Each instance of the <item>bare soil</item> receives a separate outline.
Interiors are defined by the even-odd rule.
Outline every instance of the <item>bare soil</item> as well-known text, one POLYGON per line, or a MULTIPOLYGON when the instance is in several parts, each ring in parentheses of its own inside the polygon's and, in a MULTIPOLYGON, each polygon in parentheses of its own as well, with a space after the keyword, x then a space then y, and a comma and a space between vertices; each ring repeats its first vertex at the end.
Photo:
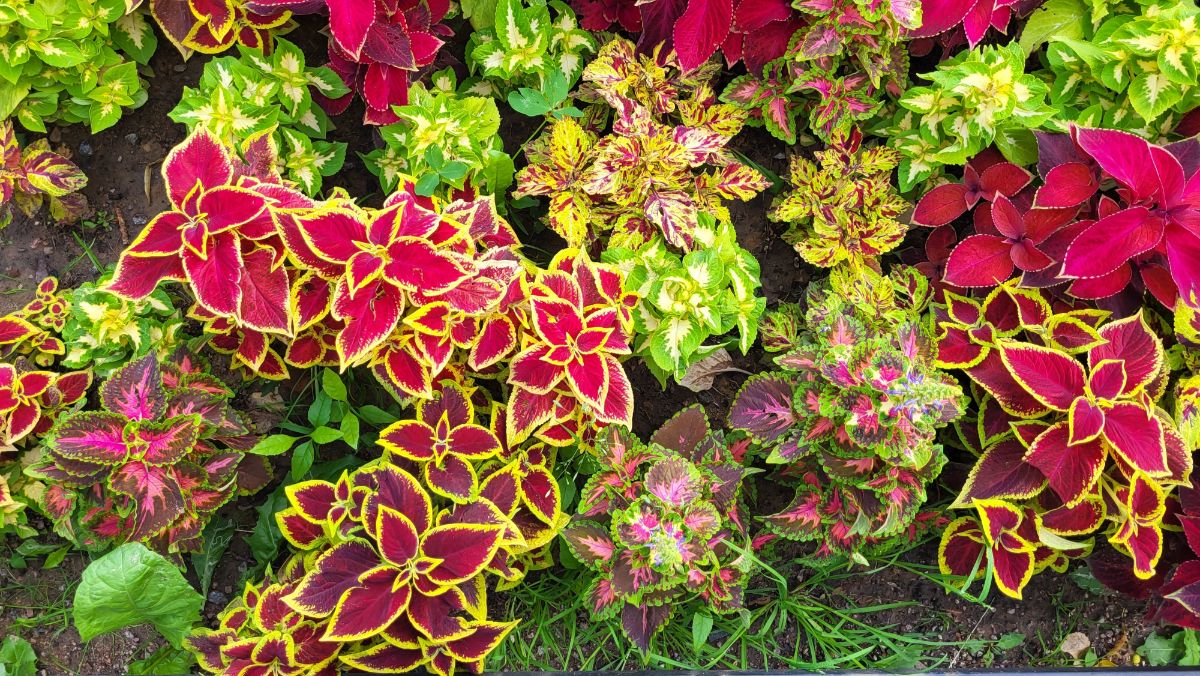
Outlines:
MULTIPOLYGON (((110 214, 111 228, 62 227, 43 218, 19 219, 0 233, 0 313, 12 311, 29 300, 38 281, 48 274, 58 275, 65 288, 93 279, 98 273, 92 257, 102 266, 114 263, 120 252, 153 215, 167 208, 159 167, 169 149, 184 138, 186 129, 166 117, 186 85, 194 85, 202 72, 202 57, 186 62, 165 42, 153 61, 149 103, 124 117, 117 126, 94 136, 80 126, 52 130, 52 143, 65 147, 91 179, 85 191, 94 211, 110 214)), ((1089 594, 1065 576, 1044 574, 1034 579, 1021 603, 993 594, 991 610, 944 592, 939 586, 895 567, 854 577, 841 587, 828 590, 827 601, 846 607, 915 600, 918 605, 877 615, 874 620, 899 632, 928 632, 941 641, 992 639, 1018 631, 1027 637, 1022 647, 998 654, 950 651, 951 666, 1025 666, 1064 661, 1057 649, 1065 633, 1080 630, 1089 636, 1097 655, 1128 665, 1132 651, 1150 630, 1141 623, 1139 605, 1114 596, 1089 594)), ((150 628, 132 628, 82 644, 70 623, 71 596, 88 558, 73 553, 56 569, 42 570, 34 559, 26 570, 15 569, 0 555, 0 635, 17 634, 32 642, 46 673, 124 673, 130 661, 146 656, 162 643, 150 628)), ((762 264, 763 287, 770 304, 801 299, 809 278, 808 271, 765 216, 769 197, 763 195, 746 204, 732 205, 740 241, 762 264)), ((714 421, 724 420, 728 403, 746 376, 736 373, 718 375, 713 388, 698 394, 673 384, 664 391, 643 365, 632 360, 627 366, 636 390, 635 431, 644 438, 684 404, 701 403, 714 421)), ((333 138, 351 143, 344 171, 333 181, 372 203, 380 200, 377 184, 356 155, 370 150, 375 142, 373 131, 359 125, 361 109, 356 106, 338 119, 333 138)), ((236 537, 215 575, 204 616, 210 621, 238 589, 242 573, 253 562, 243 537, 236 537)), ((782 177, 786 172, 785 147, 762 131, 750 129, 735 141, 736 149, 782 177)), ((529 120, 513 116, 503 127, 507 150, 513 154, 533 130, 529 120)), ((323 38, 310 24, 292 35, 316 63, 323 62, 323 38)), ((253 498, 225 508, 244 536, 254 524, 253 498)), ((734 357, 737 368, 753 372, 767 367, 762 353, 734 357)), ((935 544, 909 552, 906 559, 921 565, 936 561, 935 544)), ((958 486, 949 486, 940 497, 947 499, 958 486)))

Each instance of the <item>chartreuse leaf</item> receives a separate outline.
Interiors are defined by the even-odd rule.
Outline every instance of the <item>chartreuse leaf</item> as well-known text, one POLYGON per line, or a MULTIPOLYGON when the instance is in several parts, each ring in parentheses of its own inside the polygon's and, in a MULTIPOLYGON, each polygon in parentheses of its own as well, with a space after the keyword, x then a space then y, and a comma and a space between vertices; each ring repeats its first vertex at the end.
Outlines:
POLYGON ((8 635, 0 645, 0 676, 34 676, 37 672, 37 658, 33 647, 27 640, 15 635, 8 635))
POLYGON ((327 368, 322 370, 322 389, 332 400, 345 402, 347 400, 347 388, 337 373, 331 369, 327 368))
POLYGON ((84 572, 74 597, 73 618, 76 627, 83 641, 89 641, 99 635, 133 625, 152 624, 174 647, 180 647, 183 638, 200 619, 203 597, 190 586, 177 567, 161 555, 151 551, 140 543, 128 543, 92 562, 84 572))
POLYGON ((1045 4, 1033 11, 1023 28, 1018 42, 1026 54, 1031 54, 1052 38, 1083 38, 1086 30, 1090 27, 1088 21, 1088 12, 1083 0, 1049 0, 1045 4))
POLYGON ((285 434, 273 434, 262 439, 247 452, 258 455, 269 456, 279 455, 291 449, 297 437, 285 434))
POLYGON ((290 474, 292 481, 297 481, 307 473, 313 464, 315 456, 315 449, 312 441, 306 441, 295 448, 292 457, 290 474))
POLYGON ((163 645, 145 658, 131 662, 126 672, 131 675, 154 675, 171 676, 182 674, 194 673, 195 660, 191 653, 186 650, 181 650, 169 645, 163 645))
POLYGON ((357 449, 360 436, 360 422, 358 417, 352 413, 348 413, 341 421, 339 430, 344 441, 348 445, 353 449, 357 449))

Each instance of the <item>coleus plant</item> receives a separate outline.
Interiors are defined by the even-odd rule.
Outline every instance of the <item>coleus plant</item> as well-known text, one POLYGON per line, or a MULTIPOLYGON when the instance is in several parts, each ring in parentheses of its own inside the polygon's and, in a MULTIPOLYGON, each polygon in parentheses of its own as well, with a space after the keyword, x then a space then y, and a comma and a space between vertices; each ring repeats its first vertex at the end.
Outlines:
POLYGON ((400 121, 380 128, 384 146, 363 156, 368 169, 377 176, 384 191, 395 191, 403 178, 410 176, 417 180, 416 190, 419 195, 480 193, 492 195, 503 195, 512 183, 515 170, 512 158, 505 152, 499 134, 500 114, 494 100, 488 97, 457 93, 454 72, 449 69, 436 74, 432 79, 435 86, 428 90, 421 82, 410 87, 409 104, 393 108, 400 121))
POLYGON ((80 168, 63 155, 52 151, 46 139, 40 139, 22 149, 18 144, 11 120, 0 121, 0 228, 7 226, 13 220, 14 206, 30 218, 44 205, 48 204, 50 217, 61 223, 74 223, 87 211, 87 199, 80 191, 87 185, 87 177, 80 168))
POLYGON ((772 322, 762 328, 764 343, 782 354, 774 358, 780 370, 751 377, 737 394, 729 412, 729 427, 748 433, 769 463, 783 465, 781 477, 796 482, 796 497, 783 511, 763 518, 770 532, 788 539, 818 542, 817 556, 848 554, 857 558, 898 538, 911 537, 930 520, 917 515, 926 498, 926 485, 938 476, 946 457, 935 439, 936 431, 961 415, 965 400, 957 381, 934 366, 931 341, 920 318, 930 296, 925 278, 910 268, 901 268, 888 277, 872 276, 869 270, 834 275, 826 288, 810 288, 805 331, 796 331, 795 320, 772 322))
POLYGON ((432 492, 456 502, 465 503, 478 494, 479 486, 473 462, 487 460, 502 452, 501 441, 492 430, 477 423, 473 404, 468 393, 460 386, 447 380, 433 399, 419 401, 416 406, 415 419, 395 422, 380 433, 379 444, 390 456, 414 463, 421 468, 424 483, 432 492))
POLYGON ((882 145, 863 149, 861 132, 856 129, 848 135, 835 138, 825 150, 818 151, 816 163, 799 154, 793 155, 790 164, 789 181, 793 190, 776 199, 768 215, 773 220, 787 223, 789 227, 784 236, 808 263, 821 267, 830 267, 841 264, 857 267, 875 263, 881 255, 893 249, 903 240, 907 228, 896 219, 909 205, 897 194, 891 183, 892 173, 899 161, 899 153, 882 145))
POLYGON ((216 629, 196 628, 184 640, 184 646, 195 658, 200 668, 209 673, 231 676, 249 671, 274 669, 279 672, 319 674, 336 673, 335 662, 343 644, 320 640, 328 622, 321 618, 314 620, 305 617, 282 600, 295 591, 306 572, 304 557, 290 558, 277 574, 269 574, 259 583, 247 582, 241 594, 230 602, 216 617, 216 629))
POLYGON ((904 156, 899 169, 899 186, 905 193, 926 179, 940 175, 945 165, 961 165, 994 142, 1006 159, 1019 165, 1032 164, 1037 158, 1037 149, 1032 130, 1039 129, 1056 112, 1044 101, 1049 90, 1045 83, 1025 70, 1026 55, 1016 43, 1001 47, 990 46, 969 50, 940 63, 936 70, 922 75, 932 85, 911 87, 904 92, 893 121, 874 130, 889 136, 889 144, 904 156))
POLYGON ((876 115, 882 104, 882 93, 898 97, 908 80, 908 54, 902 42, 904 30, 920 24, 920 13, 912 3, 890 2, 860 2, 856 0, 812 0, 794 3, 805 19, 795 26, 793 33, 765 36, 768 40, 782 38, 788 47, 773 60, 757 65, 747 61, 748 74, 735 78, 724 91, 720 99, 752 113, 751 123, 763 125, 778 138, 794 145, 800 132, 795 120, 800 112, 808 111, 811 132, 825 140, 848 133, 855 121, 868 121, 876 115))
POLYGON ((521 87, 545 91, 552 75, 558 74, 569 88, 577 81, 584 67, 584 57, 596 50, 596 42, 589 33, 578 26, 574 12, 560 0, 526 3, 521 0, 502 0, 495 3, 494 20, 490 26, 472 32, 466 51, 466 60, 473 73, 478 73, 480 81, 465 84, 472 93, 505 96, 521 87))
MULTIPOLYGON (((290 12, 283 9, 258 10, 249 8, 247 0, 205 0, 199 3, 188 0, 147 0, 146 7, 168 39, 187 60, 193 53, 218 54, 238 45, 269 54, 272 48, 271 32, 285 32, 294 27, 290 12)), ((146 0, 125 0, 131 13, 146 0)))
POLYGON ((76 404, 85 396, 92 381, 92 372, 88 370, 60 373, 33 368, 23 359, 17 359, 14 363, 0 362, 0 454, 13 449, 20 443, 38 440, 49 430, 60 413, 76 404))
MULTIPOLYGON (((944 227, 971 209, 975 232, 949 251, 943 261, 944 282, 956 288, 991 288, 1018 273, 1023 287, 1056 289, 1062 297, 1089 301, 1106 309, 1129 313, 1140 307, 1146 291, 1167 307, 1175 306, 1179 293, 1163 246, 1139 252, 1127 261, 1117 262, 1103 274, 1066 274, 1062 263, 1083 232, 1091 232, 1093 224, 1122 210, 1119 203, 1107 195, 1095 199, 1102 179, 1096 162, 1068 136, 1038 132, 1040 155, 1037 182, 1034 175, 990 150, 974 157, 965 169, 963 182, 938 185, 919 201, 912 217, 915 224, 944 227)), ((1187 156, 1189 142, 1172 149, 1187 156)))
POLYGON ((136 24, 120 21, 127 10, 125 0, 36 0, 31 2, 7 3, 0 11, 0 103, 0 120, 16 119, 29 131, 46 132, 46 123, 88 123, 93 134, 113 126, 126 110, 141 106, 147 99, 143 80, 138 76, 137 65, 147 63, 154 50, 154 35, 148 32, 136 33, 136 24))
MULTIPOLYGON (((250 10, 266 12, 286 9, 305 14, 327 8, 330 19, 329 64, 348 87, 361 96, 366 104, 364 124, 391 124, 400 120, 391 108, 409 103, 408 94, 410 85, 421 71, 431 66, 443 43, 453 32, 442 23, 452 4, 447 0, 371 0, 247 0, 250 10)), ((352 93, 323 102, 331 114, 343 113, 352 101, 352 93)))
POLYGON ((163 163, 162 173, 171 209, 154 217, 121 255, 108 290, 131 300, 146 298, 163 279, 187 283, 200 307, 209 313, 258 331, 289 335, 292 330, 288 309, 290 281, 277 231, 275 209, 305 199, 274 176, 263 182, 253 175, 253 171, 208 131, 199 129, 169 153, 163 163))
MULTIPOLYGON (((458 349, 469 351, 483 339, 477 322, 499 310, 522 265, 512 248, 517 240, 510 226, 497 214, 491 196, 441 205, 415 193, 415 182, 407 176, 380 209, 364 209, 347 200, 338 200, 324 208, 281 222, 281 231, 290 255, 306 271, 300 279, 304 296, 297 296, 295 305, 306 318, 301 326, 326 324, 322 331, 332 336, 339 366, 368 365, 383 385, 398 397, 428 398, 458 349)), ((515 348, 516 334, 489 335, 487 350, 498 350, 497 360, 515 348)))
POLYGON ((518 173, 516 197, 543 195, 552 198, 547 223, 573 247, 581 248, 606 235, 619 246, 638 247, 659 231, 670 245, 688 251, 695 247, 693 230, 702 211, 715 215, 718 221, 729 220, 723 199, 747 200, 768 186, 766 178, 736 158, 724 147, 740 129, 746 116, 731 106, 716 103, 708 84, 712 69, 680 75, 671 65, 659 66, 652 57, 636 55, 632 43, 618 37, 601 48, 595 60, 584 70, 583 98, 615 109, 612 133, 601 138, 569 116, 554 121, 548 130, 525 148, 530 164, 518 173))
POLYGON ((203 542, 201 534, 213 512, 237 493, 249 494, 261 488, 270 478, 269 466, 260 457, 243 455, 256 441, 246 422, 231 406, 232 392, 185 353, 163 363, 152 353, 114 371, 100 389, 100 410, 79 411, 61 416, 45 440, 46 459, 29 471, 49 484, 41 505, 62 534, 83 547, 139 540, 163 552, 196 551, 203 542))
POLYGON ((588 604, 597 619, 620 617, 623 631, 644 654, 648 652, 652 637, 666 624, 679 606, 702 605, 718 613, 731 613, 742 607, 746 579, 751 567, 749 536, 741 502, 741 482, 750 473, 742 464, 746 443, 728 441, 721 432, 712 429, 702 408, 696 404, 674 415, 645 444, 628 432, 608 431, 595 448, 600 468, 584 485, 577 514, 562 535, 576 557, 596 574, 588 588, 588 604))
POLYGON ((1200 83, 1200 59, 1191 36, 1200 20, 1200 11, 1194 3, 1176 0, 1158 0, 1149 2, 1108 6, 1105 14, 1081 25, 1082 34, 1077 38, 1054 36, 1047 48, 1047 60, 1054 81, 1050 91, 1052 103, 1061 108, 1063 121, 1089 126, 1116 127, 1153 139, 1165 133, 1186 113, 1200 104, 1196 88, 1200 83))
POLYGON ((745 355, 755 341, 760 317, 767 301, 760 295, 759 264, 752 254, 739 246, 733 226, 728 223, 716 224, 708 214, 702 214, 696 236, 701 248, 681 256, 670 249, 661 237, 656 237, 637 250, 615 247, 604 252, 602 260, 623 269, 627 285, 640 299, 634 313, 634 348, 664 385, 668 375, 680 381, 692 365, 734 339, 722 340, 723 336, 736 329, 738 349, 745 355), (716 343, 704 344, 715 337, 716 343))
MULTIPOLYGON (((1117 182, 1123 209, 1108 201, 1108 209, 1098 209, 1097 220, 1080 230, 1064 252, 1060 276, 1088 280, 1118 274, 1127 280, 1138 257, 1147 254, 1158 254, 1164 258, 1181 303, 1200 308, 1200 236, 1194 231, 1200 215, 1200 172, 1186 154, 1182 160, 1171 151, 1184 153, 1197 147, 1195 141, 1173 149, 1150 144, 1139 137, 1120 131, 1073 128, 1071 137, 1084 156, 1117 182)), ((1097 185, 1094 177, 1086 186, 1097 185)))
POLYGON ((118 367, 154 351, 160 359, 166 359, 182 342, 183 321, 165 290, 157 289, 144 299, 133 301, 121 297, 102 288, 107 279, 107 274, 95 283, 85 283, 68 292, 67 299, 70 305, 70 313, 60 333, 68 349, 62 360, 63 367, 76 368, 90 367, 95 375, 102 378, 109 376, 118 367))
POLYGON ((507 403, 507 443, 518 444, 545 423, 562 419, 562 408, 577 412, 589 424, 632 425, 633 389, 619 359, 631 352, 632 307, 637 296, 625 292, 623 274, 613 266, 595 263, 578 251, 567 249, 557 254, 547 270, 540 271, 529 287, 529 326, 520 337, 518 353, 510 359, 507 383, 512 389, 507 403))
POLYGON ((307 67, 302 51, 292 43, 276 37, 271 55, 239 46, 240 56, 214 59, 206 63, 197 88, 185 87, 180 102, 169 114, 172 120, 187 125, 189 132, 202 127, 228 147, 241 148, 246 141, 264 133, 269 134, 277 149, 278 173, 300 185, 307 195, 314 196, 320 191, 323 177, 332 176, 342 168, 347 144, 323 140, 333 125, 321 107, 313 103, 312 93, 334 98, 350 93, 339 77, 327 67, 307 67))
POLYGON ((1172 419, 1155 404, 1164 395, 1167 374, 1162 344, 1140 314, 1100 324, 1106 313, 1089 309, 1055 313, 1037 291, 1018 290, 1006 285, 993 292, 983 306, 948 292, 937 361, 944 366, 962 368, 986 394, 979 397, 978 430, 971 446, 980 456, 955 505, 978 508, 986 538, 965 533, 981 528, 971 516, 943 535, 943 569, 960 575, 986 552, 1000 590, 1015 597, 1046 558, 1076 557, 1090 551, 1091 542, 1063 539, 1094 534, 1104 526, 1110 543, 1132 560, 1127 564, 1136 578, 1151 578, 1162 551, 1161 518, 1170 488, 1188 481, 1192 459, 1172 419), (989 531, 987 510, 995 508, 1007 526, 989 531), (1000 532, 1016 529, 1019 543, 1000 532), (1086 352, 1087 369, 1073 356, 1086 352))
POLYGON ((501 467, 481 480, 478 493, 463 503, 442 502, 430 494, 413 475, 383 459, 343 475, 336 483, 309 480, 286 488, 290 507, 276 514, 280 527, 293 546, 303 550, 307 569, 297 586, 281 600, 299 614, 323 625, 320 641, 342 648, 338 659, 346 669, 365 671, 408 671, 422 666, 432 673, 448 676, 461 666, 479 673, 483 660, 517 623, 488 620, 486 578, 490 574, 504 577, 507 558, 526 549, 529 544, 513 519, 524 504, 512 471, 516 463, 501 467))
POLYGON ((37 366, 49 366, 65 353, 65 346, 58 334, 65 326, 70 310, 70 305, 66 298, 58 294, 58 280, 54 277, 45 277, 38 285, 33 299, 20 309, 0 318, 0 358, 7 360, 23 357, 37 366))
POLYGON ((0 416, 0 455, 15 450, 14 446, 39 442, 60 414, 73 406, 85 396, 92 381, 92 372, 88 369, 66 373, 51 370, 55 361, 65 353, 65 347, 59 335, 69 311, 68 301, 57 293, 58 280, 48 276, 39 283, 33 299, 18 311, 0 318, 0 353, 5 361, 0 366, 3 371, 1 392, 4 411, 0 416))

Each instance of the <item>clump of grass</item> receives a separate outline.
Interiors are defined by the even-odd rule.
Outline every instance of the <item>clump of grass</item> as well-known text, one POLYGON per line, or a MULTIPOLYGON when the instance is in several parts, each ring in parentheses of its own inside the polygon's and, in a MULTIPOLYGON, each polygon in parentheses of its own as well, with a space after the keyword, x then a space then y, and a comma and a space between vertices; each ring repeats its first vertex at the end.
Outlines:
MULTIPOLYGON (((783 572, 757 560, 759 573, 747 588, 745 609, 738 614, 712 617, 702 612, 669 624, 655 639, 645 660, 622 634, 618 620, 593 622, 586 601, 587 576, 560 570, 538 574, 503 598, 504 617, 522 618, 524 623, 489 657, 488 670, 616 670, 634 668, 686 669, 690 670, 787 668, 815 671, 837 669, 871 669, 894 670, 931 669, 946 664, 959 649, 979 650, 991 642, 984 640, 953 642, 937 638, 950 622, 947 618, 934 618, 943 626, 902 633, 882 619, 891 612, 921 605, 916 600, 842 608, 834 588, 838 582, 879 572, 899 559, 899 554, 871 570, 835 568, 783 572)), ((954 586, 956 582, 923 569, 917 573, 979 603, 982 599, 954 586)))

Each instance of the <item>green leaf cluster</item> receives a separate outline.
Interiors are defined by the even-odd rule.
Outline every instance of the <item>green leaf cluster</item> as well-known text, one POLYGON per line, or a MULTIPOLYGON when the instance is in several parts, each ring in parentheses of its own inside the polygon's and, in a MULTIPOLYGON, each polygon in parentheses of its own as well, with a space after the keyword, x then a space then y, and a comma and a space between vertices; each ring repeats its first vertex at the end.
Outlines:
POLYGON ((337 98, 349 93, 349 89, 329 67, 308 67, 302 51, 289 41, 277 37, 271 57, 239 45, 240 56, 216 58, 207 63, 197 88, 185 87, 180 103, 169 114, 172 120, 187 125, 189 132, 200 126, 232 147, 239 147, 248 139, 268 132, 278 150, 278 169, 281 175, 295 182, 311 197, 320 193, 324 177, 332 176, 343 166, 347 144, 323 140, 333 126, 327 115, 312 99, 313 90, 329 98, 337 98))
MULTIPOLYGON (((1074 122, 1085 126, 1123 129, 1150 138, 1161 136, 1174 127, 1181 115, 1200 104, 1200 9, 1191 0, 1160 0, 1137 5, 1107 5, 1108 16, 1094 25, 1086 21, 1077 35, 1067 31, 1051 37, 1044 59, 1050 85, 1050 101, 1059 111, 1060 122, 1074 122)), ((1053 0, 1060 5, 1068 0, 1053 0)))
POLYGON ((67 368, 80 369, 90 366, 97 377, 104 378, 121 366, 153 351, 163 360, 183 342, 181 334, 183 319, 165 291, 159 287, 144 299, 132 301, 105 290, 107 276, 96 283, 85 283, 70 291, 67 297, 70 307, 70 313, 62 330, 62 337, 67 348, 62 364, 67 368))
POLYGON ((126 15, 125 0, 34 0, 0 3, 0 119, 15 117, 27 130, 45 133, 47 123, 88 123, 94 134, 114 125, 126 110, 141 106, 148 98, 136 66, 148 62, 156 47, 156 38, 142 14, 126 15))
POLYGON ((718 223, 709 214, 700 214, 700 223, 695 232, 698 244, 696 250, 680 255, 659 236, 637 249, 614 247, 604 252, 602 259, 624 269, 627 287, 641 298, 634 315, 637 342, 635 348, 662 384, 669 375, 680 381, 691 366, 712 352, 734 342, 744 355, 753 344, 757 335, 758 321, 765 308, 765 300, 760 293, 760 265, 752 254, 738 245, 733 226, 727 222, 718 223), (737 337, 704 344, 711 338, 724 336, 736 329, 737 337))
POLYGON ((1036 141, 1032 133, 1056 113, 1046 100, 1049 88, 1045 82, 1025 71, 1026 56, 1018 43, 1005 46, 987 46, 965 51, 941 63, 935 71, 921 75, 930 85, 910 87, 899 101, 899 108, 890 124, 877 130, 890 137, 889 144, 903 155, 899 168, 900 190, 907 192, 924 180, 941 174, 944 166, 960 165, 993 143, 1012 162, 1023 165, 1033 164, 1037 157, 1036 141))
POLYGON ((575 84, 582 72, 586 55, 596 50, 596 42, 588 31, 581 29, 572 9, 559 0, 499 0, 494 11, 494 24, 473 32, 467 47, 467 62, 476 78, 463 84, 469 93, 502 97, 522 88, 547 94, 552 77, 559 74, 567 90, 575 84))
POLYGON ((1172 666, 1193 667, 1200 666, 1200 632, 1190 629, 1182 629, 1169 636, 1163 635, 1156 632, 1149 635, 1143 644, 1136 650, 1136 654, 1142 657, 1149 666, 1154 667, 1172 666))
POLYGON ((317 447, 337 442, 343 442, 356 451, 360 445, 369 446, 375 439, 362 439, 364 432, 374 434, 371 430, 363 430, 363 423, 377 427, 393 423, 397 417, 373 405, 357 407, 349 403, 347 386, 335 371, 326 368, 321 371, 320 385, 306 412, 305 422, 285 422, 280 425, 287 433, 273 434, 263 438, 249 452, 256 455, 273 456, 292 451, 290 476, 293 481, 299 480, 308 473, 313 464, 317 447))
POLYGON ((377 176, 384 191, 392 192, 404 178, 415 179, 417 193, 426 196, 451 189, 462 189, 469 186, 486 194, 503 194, 512 183, 515 170, 512 158, 504 152, 499 133, 500 115, 494 99, 456 92, 456 80, 452 70, 448 69, 434 74, 430 89, 418 82, 409 89, 409 104, 393 108, 402 121, 379 129, 386 146, 363 156, 368 169, 377 176))

